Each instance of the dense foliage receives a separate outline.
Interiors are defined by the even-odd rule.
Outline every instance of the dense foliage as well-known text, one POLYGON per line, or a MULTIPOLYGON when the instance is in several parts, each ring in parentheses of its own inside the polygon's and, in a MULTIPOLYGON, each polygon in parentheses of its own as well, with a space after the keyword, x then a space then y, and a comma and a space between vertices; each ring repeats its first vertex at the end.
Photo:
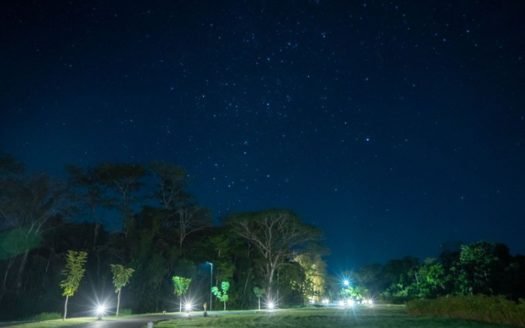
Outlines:
MULTIPOLYGON (((92 309, 96 302, 104 302, 115 310, 118 296, 125 285, 125 295, 122 299, 122 312, 174 311, 180 307, 178 297, 173 294, 172 276, 192 278, 187 295, 197 304, 202 304, 210 298, 210 277, 213 285, 219 285, 221 281, 228 281, 231 285, 228 291, 228 306, 234 308, 256 308, 258 301, 252 287, 259 286, 268 290, 268 266, 272 268, 272 287, 282 304, 302 304, 308 299, 310 291, 320 292, 320 287, 311 285, 323 280, 325 266, 318 247, 319 235, 316 229, 305 224, 294 214, 286 210, 269 210, 255 213, 237 214, 214 224, 209 210, 200 206, 188 191, 187 175, 181 167, 167 163, 155 163, 148 165, 111 163, 85 168, 68 166, 66 177, 60 181, 44 175, 34 175, 25 173, 22 165, 8 156, 0 156, 0 295, 1 319, 28 317, 43 312, 59 312, 62 307, 60 284, 66 263, 66 255, 69 250, 84 251, 87 255, 84 278, 79 282, 78 290, 69 302, 70 314, 84 314, 92 309), (279 244, 279 256, 268 258, 249 240, 242 235, 235 223, 255 216, 270 222, 285 212, 288 222, 273 222, 283 231, 294 231, 294 240, 279 244), (213 263, 213 277, 210 276, 210 268, 206 261, 213 263), (312 260, 316 262, 318 270, 312 270, 312 260), (126 266, 110 266, 118 262, 126 266)), ((255 228, 250 231, 255 237, 264 231, 255 228)), ((214 303, 214 309, 220 309, 223 305, 214 303)))
POLYGON ((408 257, 390 261, 383 265, 368 265, 350 274, 355 285, 363 289, 366 295, 388 302, 399 303, 414 299, 425 299, 451 295, 501 295, 513 300, 525 297, 525 257, 520 255, 512 256, 505 245, 485 242, 477 242, 475 243, 461 245, 454 249, 443 251, 438 258, 428 259, 421 261, 416 258, 408 257))

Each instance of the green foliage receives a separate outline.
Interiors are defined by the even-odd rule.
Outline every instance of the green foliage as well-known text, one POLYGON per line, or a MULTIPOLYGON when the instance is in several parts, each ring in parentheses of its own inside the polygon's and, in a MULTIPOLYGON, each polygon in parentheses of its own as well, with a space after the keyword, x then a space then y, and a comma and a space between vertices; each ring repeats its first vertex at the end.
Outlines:
POLYGON ((44 312, 37 315, 31 317, 29 320, 34 321, 41 321, 52 320, 56 320, 61 318, 61 314, 57 312, 44 312))
POLYGON ((227 281, 222 281, 221 283, 220 290, 217 286, 213 286, 211 289, 212 294, 216 296, 216 298, 224 304, 224 310, 226 310, 226 303, 229 299, 228 290, 229 292, 230 287, 230 283, 227 281))
POLYGON ((468 245, 462 245, 458 263, 456 265, 456 273, 458 274, 457 287, 459 292, 466 295, 468 294, 472 295, 478 293, 493 294, 493 290, 491 284, 498 266, 499 259, 496 255, 496 245, 491 243, 483 242, 479 242, 468 245))
POLYGON ((0 232, 0 260, 8 259, 15 256, 22 254, 26 251, 36 248, 40 245, 41 241, 41 234, 36 231, 30 229, 24 228, 16 228, 0 232))
POLYGON ((66 265, 63 274, 66 278, 60 282, 60 286, 63 290, 62 295, 69 297, 73 296, 76 292, 84 275, 85 271, 85 264, 88 256, 87 252, 80 251, 68 250, 66 257, 66 265))
POLYGON ((187 278, 178 276, 173 276, 172 279, 173 284, 174 288, 174 293, 178 296, 180 297, 186 294, 186 293, 189 288, 191 282, 191 278, 187 278))
POLYGON ((257 287, 253 287, 253 292, 257 298, 261 298, 265 293, 264 289, 260 288, 256 286, 257 287))
POLYGON ((445 274, 445 270, 442 264, 434 261, 430 261, 420 266, 417 272, 417 279, 414 287, 416 290, 417 296, 421 298, 432 298, 441 295, 445 292, 445 284, 447 278, 445 274))
POLYGON ((118 293, 121 289, 127 285, 129 281, 135 270, 132 268, 127 268, 122 265, 118 264, 110 264, 112 275, 113 273, 113 284, 115 288, 115 292, 118 293))
POLYGON ((525 301, 518 303, 508 300, 503 297, 497 297, 480 295, 474 296, 460 296, 442 297, 431 300, 416 300, 408 302, 407 307, 410 314, 417 315, 429 315, 481 321, 500 324, 512 325, 518 327, 525 327, 525 301))

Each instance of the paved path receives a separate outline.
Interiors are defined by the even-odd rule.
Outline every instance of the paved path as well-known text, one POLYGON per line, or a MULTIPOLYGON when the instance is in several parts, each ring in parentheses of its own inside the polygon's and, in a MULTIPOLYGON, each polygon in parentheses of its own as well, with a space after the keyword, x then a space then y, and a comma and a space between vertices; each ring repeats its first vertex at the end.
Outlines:
MULTIPOLYGON (((94 322, 87 324, 76 326, 74 328, 142 328, 146 327, 147 323, 151 321, 153 322, 165 320, 171 320, 179 318, 183 318, 181 314, 158 314, 160 315, 140 316, 129 318, 125 318, 117 320, 98 320, 94 322)), ((203 315, 197 313, 193 315, 203 315)))

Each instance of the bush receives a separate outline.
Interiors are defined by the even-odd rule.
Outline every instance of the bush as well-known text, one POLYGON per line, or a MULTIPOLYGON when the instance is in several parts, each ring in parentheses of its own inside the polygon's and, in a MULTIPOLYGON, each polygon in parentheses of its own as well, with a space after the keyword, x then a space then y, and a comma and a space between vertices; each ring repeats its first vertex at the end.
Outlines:
POLYGON ((119 314, 119 316, 123 316, 130 315, 132 314, 132 310, 128 308, 122 308, 124 309, 120 309, 119 314))
POLYGON ((52 320, 61 319, 62 317, 60 313, 56 312, 44 312, 30 318, 31 321, 39 321, 52 320))
POLYGON ((480 295, 474 296, 456 296, 442 297, 431 300, 415 300, 407 303, 407 309, 410 314, 417 315, 426 315, 447 317, 481 321, 485 322, 510 325, 518 327, 525 327, 525 301, 521 299, 519 303, 509 300, 501 296, 495 297, 480 295))

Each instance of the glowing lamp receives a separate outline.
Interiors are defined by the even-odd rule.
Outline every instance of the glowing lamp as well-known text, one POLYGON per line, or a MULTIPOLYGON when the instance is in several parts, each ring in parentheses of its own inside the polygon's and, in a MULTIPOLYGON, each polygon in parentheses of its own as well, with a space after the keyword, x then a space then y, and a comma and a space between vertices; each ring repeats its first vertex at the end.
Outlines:
POLYGON ((106 313, 106 308, 104 304, 100 304, 96 306, 95 312, 96 314, 99 319, 106 313))

